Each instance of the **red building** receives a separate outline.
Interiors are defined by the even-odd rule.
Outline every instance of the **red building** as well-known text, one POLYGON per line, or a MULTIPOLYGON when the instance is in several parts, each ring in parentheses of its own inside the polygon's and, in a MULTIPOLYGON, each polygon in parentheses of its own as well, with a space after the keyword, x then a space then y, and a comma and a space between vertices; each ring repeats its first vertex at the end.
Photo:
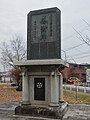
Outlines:
POLYGON ((82 82, 86 82, 86 69, 89 68, 90 70, 90 64, 81 64, 69 63, 69 68, 65 68, 63 72, 64 72, 64 80, 66 80, 71 77, 75 77, 79 78, 82 82))

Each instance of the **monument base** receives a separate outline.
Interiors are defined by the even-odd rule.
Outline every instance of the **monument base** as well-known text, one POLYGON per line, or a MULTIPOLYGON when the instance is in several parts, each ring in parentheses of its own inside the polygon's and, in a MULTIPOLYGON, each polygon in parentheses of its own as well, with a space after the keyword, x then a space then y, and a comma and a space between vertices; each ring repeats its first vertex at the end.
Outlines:
POLYGON ((66 103, 60 103, 58 107, 44 106, 40 106, 36 105, 38 106, 30 105, 25 105, 17 106, 15 109, 15 115, 24 115, 25 117, 25 115, 29 116, 38 117, 46 118, 57 119, 62 119, 64 115, 68 108, 68 104, 66 103))

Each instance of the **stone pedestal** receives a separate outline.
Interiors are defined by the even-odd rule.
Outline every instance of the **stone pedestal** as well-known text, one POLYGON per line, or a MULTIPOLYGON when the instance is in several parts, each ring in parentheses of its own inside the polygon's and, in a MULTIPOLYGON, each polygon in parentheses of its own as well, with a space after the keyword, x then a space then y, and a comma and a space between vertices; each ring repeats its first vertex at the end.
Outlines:
POLYGON ((56 60, 28 60, 24 62, 18 62, 14 64, 17 65, 21 67, 22 71, 23 90, 22 93, 22 105, 17 107, 15 110, 15 114, 18 115, 26 115, 35 116, 39 117, 39 116, 43 117, 52 118, 62 118, 62 117, 67 109, 67 103, 64 102, 63 97, 63 90, 62 85, 63 79, 61 71, 66 67, 63 60, 59 59, 54 59, 56 60))
POLYGON ((59 94, 60 92, 59 97, 59 102, 62 103, 64 102, 63 95, 63 77, 61 73, 59 73, 59 94))
POLYGON ((50 89, 51 93, 51 97, 50 106, 59 106, 59 78, 57 69, 54 70, 56 71, 51 72, 50 79, 51 84, 50 82, 51 91, 50 89))
POLYGON ((29 89, 29 84, 28 75, 26 70, 25 68, 22 74, 22 84, 23 82, 22 87, 22 92, 23 90, 22 95, 22 101, 23 99, 22 104, 30 104, 30 100, 29 89))
POLYGON ((67 110, 67 105, 69 104, 65 103, 62 103, 61 105, 60 103, 58 107, 44 106, 39 106, 25 105, 17 106, 19 107, 15 108, 15 114, 18 115, 31 116, 39 118, 40 117, 54 119, 62 119, 64 115, 67 110))

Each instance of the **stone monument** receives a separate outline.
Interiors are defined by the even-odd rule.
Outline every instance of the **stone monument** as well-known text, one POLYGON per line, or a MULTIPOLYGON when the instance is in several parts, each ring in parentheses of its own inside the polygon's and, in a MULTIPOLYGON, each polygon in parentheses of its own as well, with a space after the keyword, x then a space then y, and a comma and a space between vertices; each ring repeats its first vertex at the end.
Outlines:
POLYGON ((60 10, 56 8, 50 8, 52 9, 47 9, 35 11, 31 11, 28 15, 28 19, 27 34, 27 58, 28 60, 33 59, 61 59, 61 24, 60 20, 61 14, 60 10))
POLYGON ((16 107, 15 112, 16 115, 26 115, 38 117, 52 118, 56 118, 58 119, 62 118, 64 114, 67 109, 67 103, 64 102, 63 97, 63 93, 62 80, 63 82, 62 71, 63 69, 68 66, 61 58, 61 26, 60 22, 61 18, 61 13, 59 9, 55 7, 56 8, 51 8, 33 11, 32 11, 28 14, 27 33, 27 60, 25 61, 18 61, 14 62, 14 65, 19 66, 22 70, 22 80, 23 84, 22 89, 23 87, 22 96, 22 102, 21 106, 16 107))

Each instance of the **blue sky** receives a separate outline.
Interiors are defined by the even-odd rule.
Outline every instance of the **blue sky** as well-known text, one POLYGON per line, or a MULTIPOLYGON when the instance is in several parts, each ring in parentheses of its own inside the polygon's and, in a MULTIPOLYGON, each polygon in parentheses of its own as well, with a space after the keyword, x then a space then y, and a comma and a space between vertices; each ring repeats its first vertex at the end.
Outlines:
MULTIPOLYGON (((5 41, 9 41, 13 35, 18 34, 22 36, 26 41, 27 39, 27 14, 32 10, 45 9, 43 8, 58 7, 61 11, 61 23, 62 45, 62 49, 66 52, 67 60, 71 62, 82 63, 90 63, 90 57, 86 57, 89 56, 90 56, 90 46, 86 44, 84 44, 80 46, 73 49, 70 49, 73 47, 83 43, 83 41, 79 39, 78 40, 78 35, 73 28, 73 27, 77 30, 81 31, 84 35, 88 35, 89 36, 90 31, 90 27, 81 19, 83 19, 89 23, 90 23, 90 17, 89 13, 90 9, 90 0, 0 0, 0 42, 5 41)), ((65 58, 65 54, 63 51, 62 54, 63 59, 65 58)))

